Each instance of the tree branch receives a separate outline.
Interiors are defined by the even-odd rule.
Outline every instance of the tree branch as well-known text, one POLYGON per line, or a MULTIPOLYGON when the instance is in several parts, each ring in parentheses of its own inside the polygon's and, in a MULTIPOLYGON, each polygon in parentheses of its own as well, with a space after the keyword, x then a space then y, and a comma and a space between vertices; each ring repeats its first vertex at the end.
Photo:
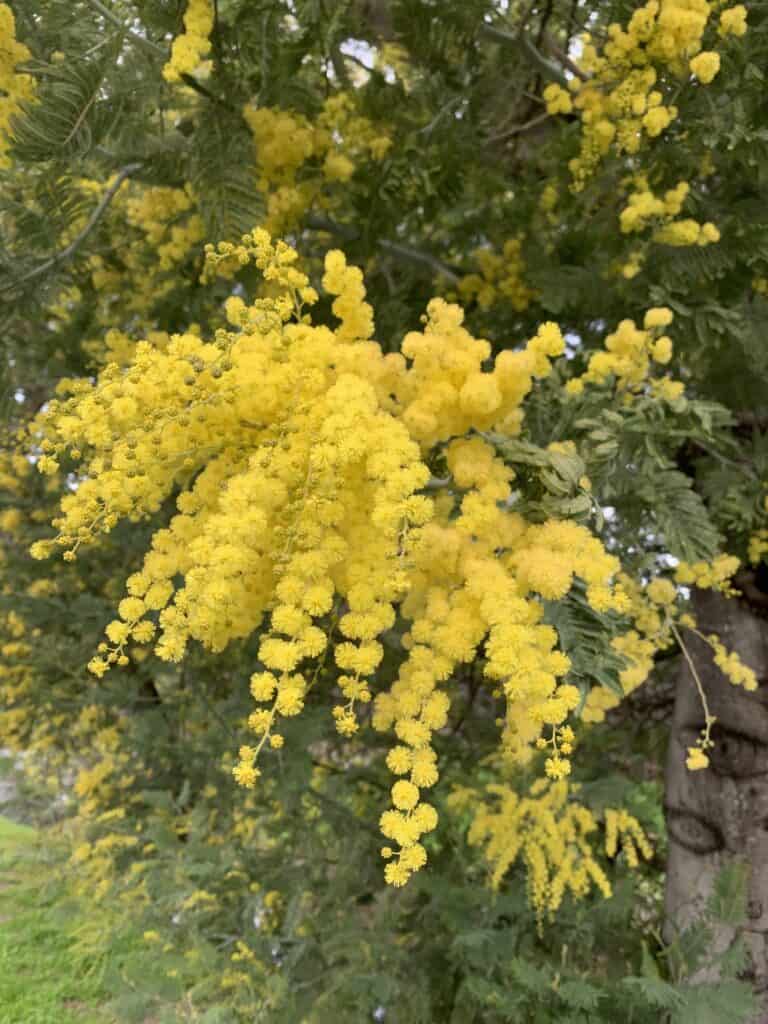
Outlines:
POLYGON ((107 190, 92 213, 83 229, 65 248, 25 274, 7 284, 4 290, 10 290, 27 281, 42 275, 56 265, 71 258, 97 225, 124 181, 128 177, 141 167, 141 163, 136 162, 126 165, 118 172, 114 182, 107 190))

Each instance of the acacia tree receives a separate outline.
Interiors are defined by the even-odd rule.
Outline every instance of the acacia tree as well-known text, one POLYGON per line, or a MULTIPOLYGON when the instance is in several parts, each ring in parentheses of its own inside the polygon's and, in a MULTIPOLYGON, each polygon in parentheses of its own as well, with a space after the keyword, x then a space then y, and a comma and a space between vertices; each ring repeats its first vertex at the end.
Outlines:
POLYGON ((4 741, 34 752, 51 783, 75 763, 73 864, 86 890, 129 903, 158 956, 158 988, 253 1020, 360 1019, 361 1012, 401 1020, 656 1020, 743 1020, 757 1008, 739 974, 763 992, 764 758, 761 560, 766 552, 765 330, 768 269, 764 200, 766 27, 762 5, 717 6, 704 0, 598 4, 370 3, 45 1, 2 6, 3 319, 9 438, 4 472, 4 741), (653 690, 681 664, 668 761, 669 870, 665 944, 656 926, 664 850, 659 788, 639 778, 663 759, 650 724, 653 690), (631 919, 648 934, 611 945, 606 925, 631 919), (746 864, 748 926, 739 909, 738 863, 746 864))

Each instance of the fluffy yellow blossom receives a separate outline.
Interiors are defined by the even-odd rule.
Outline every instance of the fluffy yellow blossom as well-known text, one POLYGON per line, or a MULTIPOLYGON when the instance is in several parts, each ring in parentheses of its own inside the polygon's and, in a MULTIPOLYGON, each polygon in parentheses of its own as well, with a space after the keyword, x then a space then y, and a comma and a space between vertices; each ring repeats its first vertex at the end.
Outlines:
POLYGON ((711 83, 719 71, 720 67, 720 58, 719 54, 713 51, 705 51, 692 58, 689 64, 690 70, 699 80, 703 84, 707 84, 711 83))
POLYGON ((680 562, 675 570, 675 580, 679 583, 688 586, 692 585, 704 589, 716 589, 728 593, 730 589, 730 581, 739 567, 739 560, 736 556, 720 555, 711 562, 700 561, 693 563, 680 562))
POLYGON ((672 322, 674 317, 672 311, 666 307, 655 307, 648 310, 645 314, 643 324, 646 330, 657 327, 664 327, 669 326, 672 322))
POLYGON ((709 759, 700 746, 687 747, 686 767, 691 771, 695 771, 707 768, 709 764, 709 759))
POLYGON ((672 340, 666 335, 658 337, 658 331, 671 322, 672 312, 663 307, 649 310, 644 318, 645 328, 639 329, 633 320, 623 320, 615 331, 607 336, 605 342, 605 351, 599 351, 590 356, 587 371, 580 377, 572 378, 566 385, 566 391, 572 394, 580 394, 587 383, 601 385, 614 378, 618 389, 630 394, 642 392, 650 386, 650 392, 658 397, 670 400, 681 395, 684 389, 683 383, 666 379, 656 380, 651 379, 654 363, 667 364, 672 356, 672 340))
POLYGON ((650 350, 653 361, 662 365, 669 363, 672 357, 673 348, 671 339, 665 335, 653 342, 650 350))
POLYGON ((608 857, 615 857, 621 844, 630 868, 637 868, 639 863, 637 854, 638 850, 647 861, 652 858, 654 852, 642 828, 636 818, 623 809, 618 810, 607 808, 604 813, 605 827, 605 852, 608 857))
POLYGON ((739 4, 733 7, 723 10, 720 15, 718 28, 718 32, 720 36, 732 35, 740 37, 746 34, 747 28, 747 11, 745 5, 739 4))
POLYGON ((363 161, 381 161, 392 144, 387 132, 357 112, 357 101, 353 93, 342 91, 328 97, 318 117, 312 123, 301 113, 275 108, 247 105, 242 112, 254 138, 259 188, 267 195, 267 215, 264 226, 271 233, 280 233, 292 229, 314 202, 331 209, 335 201, 324 186, 347 183, 363 161), (320 162, 322 175, 302 173, 310 160, 320 162))
POLYGON ((184 16, 184 33, 175 38, 172 45, 170 59, 163 69, 163 77, 169 82, 173 83, 181 81, 183 75, 194 73, 211 49, 210 35, 214 25, 214 8, 212 0, 189 0, 184 16))
MULTIPOLYGON (((689 184, 684 181, 664 193, 663 197, 658 197, 646 187, 645 181, 641 179, 641 188, 629 194, 627 204, 620 214, 620 225, 623 233, 635 233, 643 231, 648 227, 654 227, 652 238, 655 242, 672 246, 707 245, 719 240, 720 234, 715 225, 709 222, 702 224, 690 218, 676 219, 689 192, 689 184)), ((662 326, 661 322, 646 323, 645 327, 662 326)))
POLYGON ((677 596, 677 592, 675 586, 670 580, 662 578, 656 578, 648 585, 647 592, 648 598, 655 604, 664 606, 673 604, 677 596))
POLYGON ((460 298, 466 303, 476 301, 479 307, 484 310, 500 302, 507 302, 518 312, 525 311, 535 296, 535 292, 526 283, 524 277, 525 265, 522 254, 522 239, 513 237, 505 242, 500 253, 488 248, 476 249, 471 256, 479 269, 479 273, 471 273, 462 277, 457 284, 457 290, 460 298))
POLYGON ((551 83, 545 87, 542 95, 547 107, 547 112, 551 114, 556 114, 561 113, 566 114, 571 113, 573 106, 572 99, 568 91, 556 83, 551 83))

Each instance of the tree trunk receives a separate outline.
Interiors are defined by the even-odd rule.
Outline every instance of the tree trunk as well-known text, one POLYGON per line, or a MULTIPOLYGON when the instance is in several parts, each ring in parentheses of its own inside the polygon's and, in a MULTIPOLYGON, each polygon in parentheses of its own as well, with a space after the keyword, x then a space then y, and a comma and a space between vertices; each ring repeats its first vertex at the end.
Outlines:
MULTIPOLYGON (((709 591, 694 593, 694 608, 701 633, 717 633, 729 650, 735 650, 756 673, 760 682, 759 691, 751 693, 733 685, 715 665, 708 644, 686 630, 684 639, 716 721, 711 737, 715 745, 709 750, 710 768, 691 772, 685 766, 686 748, 694 745, 704 725, 704 712, 688 663, 683 659, 677 690, 667 762, 665 807, 669 838, 669 850, 665 904, 667 940, 699 918, 713 888, 714 879, 725 864, 741 859, 748 868, 747 923, 739 930, 751 956, 750 976, 762 1008, 752 1024, 768 1024, 768 622, 743 600, 728 599, 709 591)), ((724 952, 735 938, 736 930, 723 924, 716 929, 713 953, 724 952)), ((697 980, 714 980, 713 971, 700 971, 697 980)))

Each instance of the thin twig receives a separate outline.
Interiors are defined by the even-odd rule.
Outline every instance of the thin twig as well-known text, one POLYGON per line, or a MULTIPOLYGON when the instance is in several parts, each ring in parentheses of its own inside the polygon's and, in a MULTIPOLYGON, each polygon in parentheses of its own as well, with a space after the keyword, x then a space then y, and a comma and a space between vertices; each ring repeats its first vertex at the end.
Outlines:
POLYGON ((456 96, 450 98, 441 108, 432 120, 425 126, 417 130, 415 134, 418 136, 423 134, 429 137, 439 122, 451 109, 464 101, 464 96, 456 96))
MULTIPOLYGON (((404 244, 386 239, 379 239, 376 244, 387 252, 400 256, 410 261, 427 265, 437 272, 443 275, 454 284, 460 280, 460 274, 431 254, 404 244)), ((343 224, 339 224, 321 215, 312 214, 306 220, 306 226, 311 230, 325 231, 351 242, 359 239, 359 233, 356 229, 343 224)))
POLYGON ((77 250, 98 224, 125 179, 141 167, 141 163, 136 162, 127 165, 118 172, 115 180, 102 197, 85 226, 72 242, 62 250, 22 276, 8 283, 3 290, 11 290, 23 283, 43 274, 56 265, 69 259, 77 250))
POLYGON ((386 251, 402 257, 413 262, 417 262, 427 265, 447 278, 454 284, 458 283, 460 276, 440 260, 430 254, 403 244, 384 239, 380 239, 377 244, 386 251))
POLYGON ((553 0, 547 0, 546 8, 542 14, 536 38, 536 46, 541 47, 550 18, 551 18, 553 6, 553 0))
POLYGON ((550 61, 539 52, 531 40, 524 34, 515 35, 491 25, 483 24, 481 28, 481 34, 497 42, 501 42, 513 45, 519 49, 527 58, 530 63, 546 78, 551 81, 555 81, 563 87, 567 87, 567 79, 562 69, 550 61))
MULTIPOLYGON (((711 726, 715 721, 715 717, 711 715, 703 685, 698 674, 696 667, 683 641, 679 631, 674 623, 670 622, 670 628, 681 649, 695 683, 702 705, 705 719, 704 740, 705 745, 711 745, 710 736, 711 726)), ((701 638, 707 640, 696 629, 691 630, 701 638)))
POLYGON ((168 56, 166 50, 162 47, 131 29, 118 17, 98 0, 86 0, 86 3, 108 20, 114 24, 138 43, 157 55, 168 56))
POLYGON ((559 46, 554 38, 547 32, 544 37, 544 42, 546 49, 562 63, 564 67, 582 81, 589 81, 590 75, 581 69, 563 49, 559 46))
POLYGON ((381 834, 377 828, 360 819, 341 803, 329 797, 310 786, 308 786, 304 791, 306 795, 327 806, 336 813, 346 818, 352 822, 359 828, 374 835, 377 839, 381 840, 381 834))
POLYGON ((496 142, 524 132, 534 127, 548 119, 551 115, 546 110, 540 114, 534 117, 522 124, 515 125, 497 134, 488 137, 487 142, 496 142))
POLYGON ((360 781, 377 788, 388 793, 390 788, 380 780, 356 768, 352 767, 343 768, 328 762, 322 761, 314 757, 310 759, 315 766, 336 775, 341 775, 351 781, 360 781))
POLYGON ((335 235, 347 241, 353 241, 359 238, 359 232, 355 228, 332 221, 328 218, 319 214, 309 214, 305 222, 307 228, 311 230, 322 231, 335 235))
POLYGON ((180 77, 185 84, 201 95, 231 111, 235 111, 237 108, 222 98, 212 92, 190 74, 186 73, 182 73, 180 77))

